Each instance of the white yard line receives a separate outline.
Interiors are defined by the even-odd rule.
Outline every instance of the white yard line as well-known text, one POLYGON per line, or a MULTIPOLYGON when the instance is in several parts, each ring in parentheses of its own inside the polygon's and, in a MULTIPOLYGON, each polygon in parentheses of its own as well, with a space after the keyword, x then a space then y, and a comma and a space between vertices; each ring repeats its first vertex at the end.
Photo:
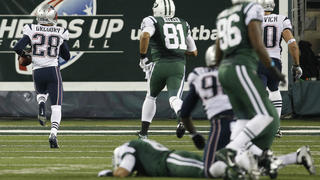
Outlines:
MULTIPOLYGON (((137 130, 61 130, 60 129, 59 134, 136 134, 137 130)), ((15 130, 0 130, 0 133, 7 133, 12 134, 16 133, 31 134, 46 134, 50 133, 50 130, 31 130, 17 129, 15 130)), ((293 130, 282 130, 283 133, 288 134, 292 134, 290 133, 297 134, 313 134, 320 133, 320 129, 297 129, 293 130)), ((177 131, 173 130, 150 130, 149 133, 174 133, 177 131)), ((198 131, 198 132, 207 134, 210 131, 198 131)))

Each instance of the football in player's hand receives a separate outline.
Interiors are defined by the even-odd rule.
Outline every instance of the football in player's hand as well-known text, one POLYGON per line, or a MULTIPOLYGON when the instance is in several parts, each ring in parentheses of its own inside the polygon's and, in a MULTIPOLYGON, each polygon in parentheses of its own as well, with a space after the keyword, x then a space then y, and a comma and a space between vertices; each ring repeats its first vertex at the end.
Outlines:
POLYGON ((27 56, 19 56, 18 61, 19 61, 19 65, 23 66, 27 66, 31 64, 32 60, 31 56, 29 55, 25 55, 27 56))

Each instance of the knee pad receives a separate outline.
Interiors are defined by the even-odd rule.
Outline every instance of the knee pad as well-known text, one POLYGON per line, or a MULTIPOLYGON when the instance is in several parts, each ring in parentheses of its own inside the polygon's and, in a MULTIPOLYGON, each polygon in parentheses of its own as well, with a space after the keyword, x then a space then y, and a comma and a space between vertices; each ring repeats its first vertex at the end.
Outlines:
POLYGON ((177 96, 173 96, 169 98, 169 101, 170 107, 175 111, 176 115, 180 110, 183 103, 183 101, 179 98, 177 96))
POLYGON ((44 104, 47 100, 48 96, 48 94, 37 94, 37 97, 36 98, 38 103, 44 102, 44 104))

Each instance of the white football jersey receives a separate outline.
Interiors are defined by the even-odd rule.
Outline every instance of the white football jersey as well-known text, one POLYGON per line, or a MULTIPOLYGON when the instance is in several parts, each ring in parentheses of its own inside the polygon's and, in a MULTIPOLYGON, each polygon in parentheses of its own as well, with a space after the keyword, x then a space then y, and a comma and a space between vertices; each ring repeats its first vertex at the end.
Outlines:
POLYGON ((264 43, 266 47, 270 57, 280 59, 281 55, 282 47, 281 49, 282 34, 285 29, 289 29, 292 30, 292 26, 290 21, 286 16, 274 14, 270 14, 270 15, 264 15, 263 26, 264 43))
POLYGON ((218 79, 218 71, 219 70, 206 67, 197 67, 189 74, 188 79, 188 83, 194 85, 197 94, 198 94, 201 99, 208 119, 210 119, 217 114, 227 110, 231 110, 232 108, 227 95, 224 94, 223 91, 222 87, 218 79))
POLYGON ((33 70, 46 67, 54 66, 58 66, 58 59, 60 47, 63 44, 64 40, 69 40, 69 34, 68 30, 62 27, 54 26, 45 26, 38 24, 26 24, 23 30, 23 34, 28 36, 31 41, 31 47, 32 51, 31 53, 33 66, 33 70))

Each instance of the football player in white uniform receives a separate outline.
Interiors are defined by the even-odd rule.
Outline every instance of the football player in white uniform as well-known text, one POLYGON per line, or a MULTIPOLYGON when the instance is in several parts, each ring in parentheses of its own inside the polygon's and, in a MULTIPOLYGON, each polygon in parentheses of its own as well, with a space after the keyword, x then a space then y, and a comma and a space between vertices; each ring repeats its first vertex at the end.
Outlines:
MULTIPOLYGON (((290 20, 285 16, 277 14, 273 14, 272 12, 275 6, 274 0, 265 0, 262 4, 264 11, 263 28, 263 38, 267 51, 269 55, 272 59, 276 67, 281 71, 282 67, 281 58, 281 50, 282 52, 281 42, 283 38, 288 45, 289 51, 293 59, 292 73, 293 73, 295 79, 299 79, 302 75, 302 70, 299 65, 299 48, 294 37, 292 33, 292 26, 290 20)), ((274 105, 279 115, 281 115, 282 103, 282 99, 279 88, 279 81, 266 69, 262 63, 260 63, 258 69, 258 73, 264 84, 269 90, 269 98, 274 105)))
POLYGON ((214 52, 215 46, 210 46, 206 53, 206 65, 209 67, 196 67, 188 76, 188 81, 190 89, 183 103, 181 110, 181 118, 186 128, 190 133, 195 144, 198 149, 203 149, 205 147, 203 158, 204 158, 204 166, 205 170, 204 172, 206 177, 211 177, 209 171, 210 166, 215 160, 215 152, 224 147, 229 143, 231 131, 230 129, 231 123, 235 121, 234 118, 232 108, 227 95, 224 94, 218 78, 218 70, 217 70, 214 52), (196 131, 190 119, 192 110, 193 110, 200 99, 201 99, 204 108, 208 119, 210 120, 211 126, 209 136, 206 145, 203 137, 198 133, 196 131))
POLYGON ((28 24, 24 26, 23 33, 23 38, 15 45, 14 50, 19 56, 27 56, 27 53, 23 50, 28 44, 31 45, 32 50, 30 54, 32 58, 33 72, 33 78, 37 95, 37 101, 39 104, 39 112, 38 117, 40 124, 44 126, 46 121, 45 110, 45 103, 49 94, 51 102, 51 108, 52 112, 51 117, 51 132, 49 138, 50 148, 59 148, 57 138, 57 132, 59 128, 61 119, 61 107, 63 96, 62 80, 58 63, 59 56, 66 60, 70 60, 69 48, 66 41, 69 39, 69 34, 67 29, 56 26, 57 20, 57 13, 52 5, 46 4, 37 9, 36 17, 38 24, 28 24))

